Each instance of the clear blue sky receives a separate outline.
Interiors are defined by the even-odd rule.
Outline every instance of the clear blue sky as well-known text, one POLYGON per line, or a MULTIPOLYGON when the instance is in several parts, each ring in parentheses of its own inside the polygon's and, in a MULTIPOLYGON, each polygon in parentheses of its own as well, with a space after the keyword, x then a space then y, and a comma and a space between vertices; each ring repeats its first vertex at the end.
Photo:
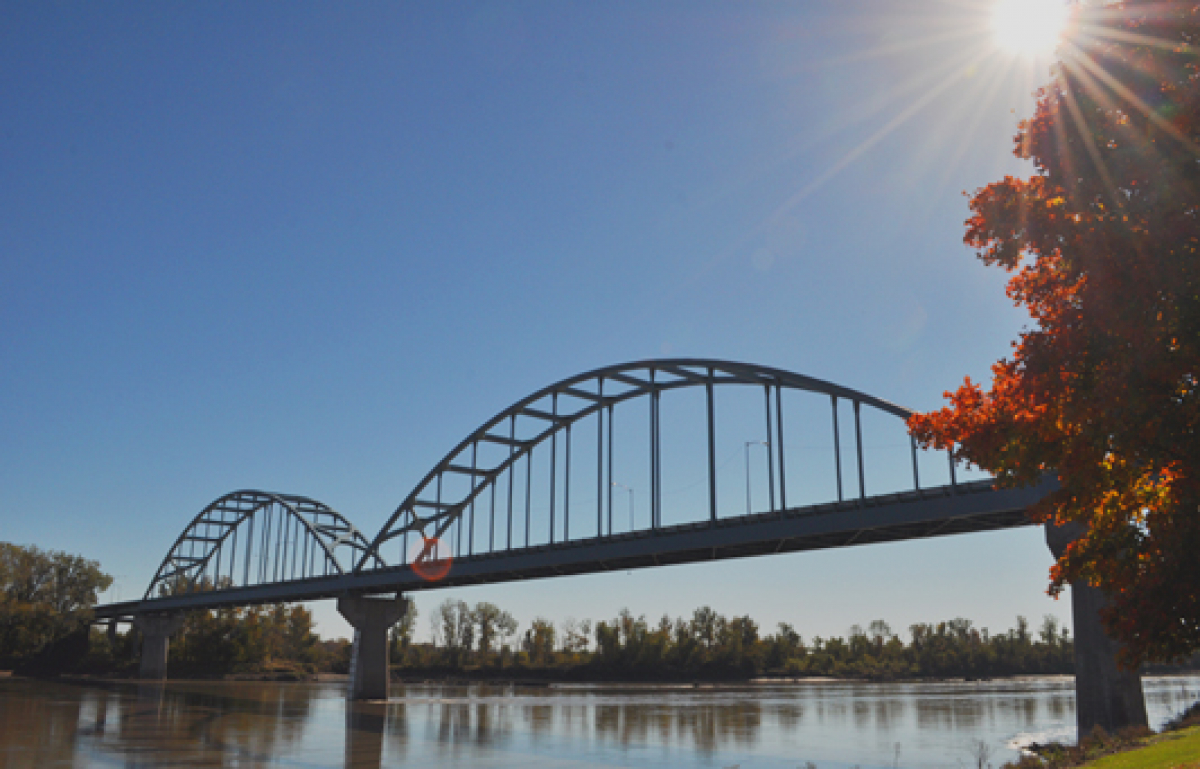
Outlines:
MULTIPOLYGON (((597 366, 662 355, 727 358, 776 366, 840 383, 915 409, 932 409, 965 374, 982 380, 1026 321, 1003 295, 1004 274, 983 267, 961 243, 968 191, 1026 167, 1010 156, 1011 138, 1049 64, 997 51, 986 26, 987 3, 964 0, 831 0, 827 2, 257 3, 0 3, 0 539, 85 554, 119 579, 109 598, 139 596, 183 525, 212 499, 239 487, 285 491, 320 498, 372 533, 441 455, 496 411, 548 383, 597 366)), ((422 632, 436 600, 493 600, 520 618, 611 617, 622 605, 649 616, 689 614, 698 605, 795 625, 805 636, 843 634, 850 625, 884 617, 897 628, 961 615, 1000 631, 1017 615, 1070 614, 1043 594, 1050 558, 1036 529, 1013 532, 429 594, 420 597, 422 632)), ((347 632, 328 603, 316 607, 324 635, 347 632)))

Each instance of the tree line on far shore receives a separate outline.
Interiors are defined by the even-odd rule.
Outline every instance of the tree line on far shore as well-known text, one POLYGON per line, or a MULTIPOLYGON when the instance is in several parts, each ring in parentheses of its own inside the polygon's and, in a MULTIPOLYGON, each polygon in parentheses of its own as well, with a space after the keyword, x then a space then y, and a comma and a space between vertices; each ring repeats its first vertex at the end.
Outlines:
POLYGON ((598 621, 568 619, 559 625, 538 617, 520 634, 513 616, 492 604, 448 600, 436 607, 429 621, 433 643, 416 643, 411 636, 416 621, 412 613, 392 635, 392 663, 401 675, 452 675, 614 680, 621 679, 677 680, 817 676, 887 679, 925 677, 987 677, 1020 674, 1072 673, 1075 648, 1068 630, 1049 614, 1035 630, 1024 617, 1017 617, 1016 627, 996 635, 966 619, 910 625, 905 641, 883 620, 851 628, 845 637, 803 637, 791 624, 779 623, 773 632, 764 632, 750 616, 726 617, 707 606, 696 609, 689 618, 664 616, 653 623, 624 609, 613 619, 598 621))

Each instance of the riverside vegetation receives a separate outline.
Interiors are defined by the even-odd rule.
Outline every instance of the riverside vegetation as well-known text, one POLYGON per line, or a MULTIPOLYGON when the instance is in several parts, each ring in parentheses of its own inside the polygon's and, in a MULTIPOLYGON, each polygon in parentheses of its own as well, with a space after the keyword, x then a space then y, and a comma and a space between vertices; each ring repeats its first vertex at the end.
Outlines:
POLYGON ((569 619, 559 625, 537 617, 522 634, 510 614, 491 604, 447 600, 435 608, 430 623, 433 643, 412 642, 413 616, 393 634, 392 662, 401 675, 551 678, 573 680, 733 680, 764 676, 788 677, 817 676, 886 679, 929 677, 981 678, 1019 674, 1072 673, 1074 648, 1069 632, 1048 615, 1034 632, 1025 618, 1018 616, 1015 628, 996 635, 966 619, 910 626, 906 643, 882 620, 851 628, 846 637, 813 637, 806 641, 790 624, 782 623, 766 634, 750 616, 726 617, 708 607, 697 608, 690 617, 662 616, 655 624, 624 609, 613 619, 594 622, 569 619))
MULTIPOLYGON (((964 618, 910 625, 905 641, 883 620, 852 627, 846 637, 804 637, 791 625, 783 622, 767 633, 749 616, 726 617, 706 606, 685 617, 663 616, 653 623, 624 609, 613 619, 597 621, 568 619, 559 624, 536 617, 522 633, 512 614, 493 604, 446 600, 432 610, 429 642, 415 642, 416 607, 392 629, 391 658, 395 672, 403 677, 456 677, 585 680, 737 680, 763 676, 786 677, 817 676, 881 680, 934 677, 983 678, 1022 674, 1072 674, 1074 646, 1069 631, 1048 615, 1035 631, 1024 617, 1018 617, 1014 628, 994 634, 964 618)), ((96 562, 67 554, 0 542, 0 668, 32 673, 75 672, 133 673, 139 644, 135 630, 111 635, 90 625, 98 593, 112 583, 96 562)), ((351 643, 343 639, 322 641, 315 633, 312 613, 298 604, 192 611, 171 643, 169 669, 174 677, 199 677, 246 674, 286 677, 348 670, 351 643)))

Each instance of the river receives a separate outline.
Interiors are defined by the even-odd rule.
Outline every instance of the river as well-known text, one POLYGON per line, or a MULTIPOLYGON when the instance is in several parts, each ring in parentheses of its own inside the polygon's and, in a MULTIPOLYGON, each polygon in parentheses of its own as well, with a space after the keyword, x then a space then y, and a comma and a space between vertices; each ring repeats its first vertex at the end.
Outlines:
MULTIPOLYGON (((814 682, 709 687, 422 685, 395 686, 388 704, 347 704, 342 683, 172 682, 162 685, 127 683, 68 683, 0 678, 0 762, 6 767, 87 766, 188 766, 387 767, 391 766, 550 767, 710 767, 830 769, 901 767, 971 768, 1013 761, 1022 742, 1074 738, 1073 680, 1067 677, 1037 677, 979 682, 880 683, 814 682)), ((1200 676, 1146 677, 1145 686, 1152 725, 1158 727, 1200 696, 1200 676)))

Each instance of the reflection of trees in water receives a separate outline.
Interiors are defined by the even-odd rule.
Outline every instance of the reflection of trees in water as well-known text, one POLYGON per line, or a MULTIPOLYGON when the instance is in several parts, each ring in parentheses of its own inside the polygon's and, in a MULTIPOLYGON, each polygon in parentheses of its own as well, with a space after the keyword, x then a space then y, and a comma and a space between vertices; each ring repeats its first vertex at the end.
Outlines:
POLYGON ((554 714, 555 706, 548 705, 528 705, 522 709, 525 721, 528 725, 535 745, 542 738, 553 733, 554 729, 554 714))
POLYGON ((778 722, 780 727, 785 731, 793 731, 799 728, 804 715, 804 710, 803 706, 797 703, 783 703, 773 708, 772 712, 778 722))
POLYGON ((171 761, 220 766, 232 755, 247 760, 268 760, 301 740, 318 690, 310 686, 257 683, 234 684, 223 682, 210 684, 141 684, 134 687, 124 685, 87 693, 98 700, 96 722, 80 726, 92 741, 89 747, 93 752, 132 755, 151 764, 168 755, 171 761))
MULTIPOLYGON (((1073 721, 1074 703, 1069 688, 1013 682, 975 688, 968 684, 767 687, 759 690, 582 690, 414 686, 396 693, 409 701, 366 706, 360 720, 347 705, 346 760, 356 766, 381 766, 385 752, 394 760, 408 760, 431 747, 447 762, 468 763, 473 751, 528 739, 553 745, 589 745, 617 752, 624 746, 659 745, 710 756, 722 750, 754 748, 782 733, 830 732, 860 735, 890 733, 885 742, 908 741, 918 732, 955 732, 963 738, 997 723, 1016 731, 1073 721)), ((165 686, 92 683, 85 686, 13 680, 0 682, 0 766, 39 766, 98 756, 111 763, 211 766, 268 764, 313 743, 306 730, 338 723, 342 713, 340 688, 289 683, 172 683, 165 686)), ((1184 705, 1183 683, 1148 688, 1154 703, 1184 705)), ((335 748, 330 765, 341 765, 340 745, 335 748)))
MULTIPOLYGON (((34 767, 53 764, 72 765, 74 752, 73 735, 80 717, 81 699, 76 695, 67 697, 51 696, 33 696, 31 691, 33 684, 26 682, 4 682, 0 694, 0 755, 5 766, 18 767, 34 767), (17 692, 16 696, 7 696, 10 691, 17 692)), ((43 688, 49 685, 39 682, 43 688)))
POLYGON ((889 731, 900 726, 903 721, 905 709, 903 701, 891 697, 876 700, 873 708, 875 728, 889 731))
POLYGON ((1075 716, 1075 704, 1073 696, 1062 694, 1054 694, 1046 698, 1048 712, 1057 720, 1074 720, 1075 716))
POLYGON ((392 745, 392 749, 396 756, 402 756, 407 754, 409 742, 409 720, 406 705, 390 702, 388 706, 389 711, 386 726, 386 732, 392 745))
MULTIPOLYGON (((1045 696, 1030 696, 1024 693, 1018 693, 1013 696, 976 696, 921 698, 914 699, 917 710, 917 724, 920 729, 943 730, 968 730, 999 721, 1011 722, 1021 729, 1034 729, 1040 724, 1039 703, 1048 700, 1045 696)), ((1060 702, 1059 706, 1061 710, 1061 698, 1053 697, 1060 702)))
POLYGON ((1182 679, 1173 680, 1168 678, 1163 680, 1164 686, 1160 688, 1147 688, 1146 693, 1147 706, 1154 708, 1159 708, 1173 716, 1181 713, 1195 702, 1197 698, 1197 692, 1193 681, 1186 681, 1182 679))
POLYGON ((870 726, 872 718, 872 711, 870 703, 856 698, 853 702, 851 707, 853 714, 854 723, 859 729, 864 729, 870 726))
POLYGON ((622 745, 651 743, 668 744, 674 741, 691 746, 703 752, 710 753, 731 742, 743 747, 755 745, 762 725, 763 707, 753 700, 726 703, 696 704, 688 702, 608 704, 597 704, 592 708, 594 729, 597 738, 614 741, 622 745))
POLYGON ((460 750, 503 745, 511 740, 513 730, 512 717, 509 706, 490 702, 477 702, 463 701, 428 705, 427 714, 427 729, 443 755, 456 755, 460 750))
POLYGON ((869 692, 856 692, 851 706, 855 726, 861 729, 871 728, 883 731, 889 731, 899 726, 905 715, 905 706, 903 700, 897 697, 873 695, 869 692))
POLYGON ((839 700, 830 701, 823 698, 819 698, 816 703, 814 708, 816 717, 819 722, 823 722, 828 719, 834 721, 845 721, 849 710, 848 705, 845 701, 839 700))

